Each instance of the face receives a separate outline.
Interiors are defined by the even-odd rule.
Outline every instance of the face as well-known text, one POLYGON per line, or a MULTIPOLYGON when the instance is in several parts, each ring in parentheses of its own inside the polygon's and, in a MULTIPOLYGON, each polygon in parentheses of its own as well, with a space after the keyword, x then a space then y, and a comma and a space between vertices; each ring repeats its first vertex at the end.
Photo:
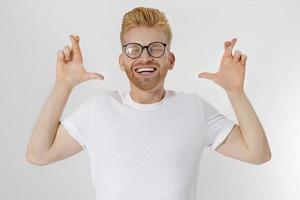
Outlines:
MULTIPOLYGON (((130 43, 138 43, 142 45, 142 46, 146 46, 153 42, 159 42, 166 43, 165 52, 161 57, 157 58, 150 56, 146 48, 143 49, 142 53, 139 57, 134 59, 127 57, 124 51, 120 54, 119 59, 119 63, 122 71, 125 71, 130 82, 131 87, 135 87, 145 91, 154 90, 163 87, 164 81, 168 71, 172 69, 174 65, 175 59, 174 54, 169 51, 169 44, 167 43, 167 39, 163 31, 157 28, 140 26, 133 28, 129 29, 129 31, 124 34, 123 41, 123 45, 130 43), (140 68, 144 68, 146 67, 151 69, 155 68, 155 72, 144 72, 140 73, 136 71, 140 68)), ((156 50, 155 45, 152 49, 154 53, 156 50)))

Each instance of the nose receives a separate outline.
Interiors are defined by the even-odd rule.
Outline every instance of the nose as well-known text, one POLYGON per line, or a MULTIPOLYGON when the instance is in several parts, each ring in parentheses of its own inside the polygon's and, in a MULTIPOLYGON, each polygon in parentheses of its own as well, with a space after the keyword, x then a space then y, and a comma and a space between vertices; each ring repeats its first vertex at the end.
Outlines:
POLYGON ((140 55, 139 59, 144 60, 151 60, 152 58, 149 54, 146 48, 145 47, 142 51, 141 55, 140 55))

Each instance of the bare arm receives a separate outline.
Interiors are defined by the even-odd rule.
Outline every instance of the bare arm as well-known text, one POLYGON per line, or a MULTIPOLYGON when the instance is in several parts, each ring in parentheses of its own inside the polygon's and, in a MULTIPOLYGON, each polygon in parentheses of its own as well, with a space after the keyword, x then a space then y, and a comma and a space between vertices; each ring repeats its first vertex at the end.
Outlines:
POLYGON ((66 131, 64 128, 60 128, 60 119, 67 101, 74 87, 84 81, 91 79, 99 79, 103 80, 105 78, 100 74, 86 72, 83 66, 83 61, 79 44, 79 37, 70 36, 72 47, 70 50, 69 46, 65 45, 63 50, 59 50, 57 54, 56 79, 55 84, 41 112, 32 132, 27 148, 26 157, 28 161, 35 164, 42 165, 51 161, 57 160, 57 157, 63 155, 70 155, 74 152, 68 152, 68 154, 60 151, 67 151, 66 148, 61 145, 72 144, 74 145, 69 148, 78 150, 79 144, 72 141, 54 141, 59 139, 57 138, 64 139, 73 140, 72 138, 66 136, 66 131), (60 130, 60 136, 56 138, 58 130, 60 130), (55 144, 55 150, 52 145, 55 144), (73 146, 77 145, 77 147, 73 146))
POLYGON ((43 157, 52 145, 55 138, 56 134, 64 108, 72 89, 65 85, 61 83, 55 83, 54 87, 43 108, 36 123, 31 136, 28 146, 26 155, 28 160, 34 160, 33 156, 38 160, 42 160, 43 157))
POLYGON ((271 159, 271 153, 270 149, 265 132, 262 125, 244 91, 238 91, 234 92, 228 93, 228 96, 233 107, 239 123, 231 132, 227 139, 217 150, 221 154, 241 160, 254 164, 263 164, 271 159))
POLYGON ((248 99, 244 92, 243 88, 246 68, 246 62, 247 58, 246 54, 242 54, 238 49, 232 55, 232 50, 237 40, 236 37, 230 41, 226 41, 224 44, 225 51, 222 57, 219 69, 217 73, 212 73, 204 72, 199 74, 199 78, 206 78, 212 80, 226 91, 240 125, 235 125, 227 139, 216 150, 220 153, 227 156, 255 164, 261 164, 271 160, 271 152, 264 129, 248 99))

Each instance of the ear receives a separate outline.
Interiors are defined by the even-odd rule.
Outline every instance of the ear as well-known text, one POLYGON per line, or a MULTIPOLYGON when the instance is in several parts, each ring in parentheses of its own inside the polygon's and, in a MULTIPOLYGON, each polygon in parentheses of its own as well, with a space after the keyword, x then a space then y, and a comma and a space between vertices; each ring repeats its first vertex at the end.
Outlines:
POLYGON ((175 62, 175 55, 171 52, 170 51, 169 58, 169 70, 173 69, 175 62))
POLYGON ((125 70, 123 65, 124 61, 123 58, 124 60, 123 55, 124 54, 119 54, 119 62, 120 68, 122 71, 126 71, 125 70))

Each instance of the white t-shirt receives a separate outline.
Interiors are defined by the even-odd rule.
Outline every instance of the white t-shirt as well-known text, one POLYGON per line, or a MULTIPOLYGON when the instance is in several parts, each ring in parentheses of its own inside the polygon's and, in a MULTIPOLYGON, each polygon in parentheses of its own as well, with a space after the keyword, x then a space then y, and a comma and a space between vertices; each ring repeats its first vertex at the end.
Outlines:
POLYGON ((96 200, 196 200, 195 194, 198 166, 204 147, 209 147, 214 150, 222 143, 233 127, 235 123, 228 119, 220 113, 197 93, 176 92, 172 90, 166 90, 166 94, 161 101, 150 104, 141 104, 134 101, 127 90, 122 92, 106 90, 98 92, 88 98, 66 118, 60 121, 69 132, 83 147, 87 149, 90 160, 91 171, 96 193, 96 200))

